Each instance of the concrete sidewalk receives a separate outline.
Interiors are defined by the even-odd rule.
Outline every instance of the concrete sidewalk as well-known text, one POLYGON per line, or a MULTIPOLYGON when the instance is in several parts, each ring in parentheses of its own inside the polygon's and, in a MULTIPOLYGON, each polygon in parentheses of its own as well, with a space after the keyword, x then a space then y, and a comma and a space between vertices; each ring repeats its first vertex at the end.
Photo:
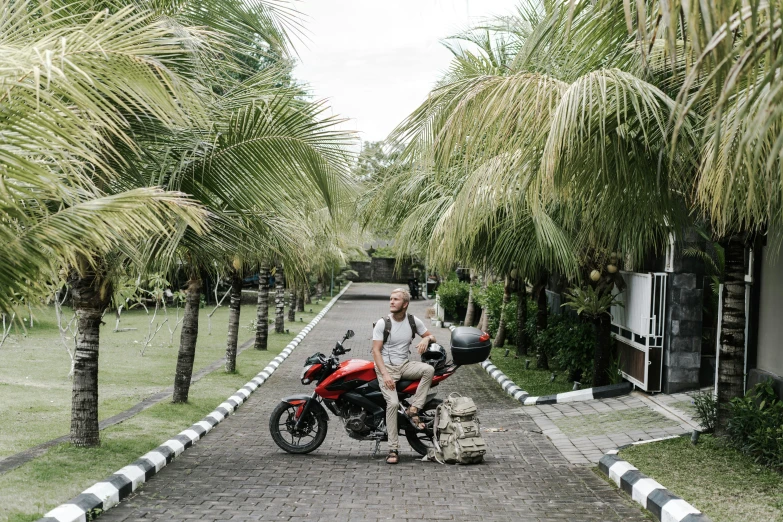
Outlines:
MULTIPOLYGON (((533 418, 523 412, 478 365, 460 368, 456 375, 436 388, 441 398, 456 390, 476 400, 483 427, 506 430, 483 433, 490 449, 484 464, 473 466, 447 466, 421 462, 403 439, 399 466, 386 465, 382 455, 370 458, 374 443, 350 440, 338 419, 331 418, 325 443, 312 454, 300 456, 284 453, 272 442, 267 426, 270 413, 282 396, 313 391, 311 386, 301 386, 299 378, 304 360, 315 351, 327 352, 349 327, 358 334, 346 343, 352 358, 369 359, 371 324, 387 313, 390 285, 358 284, 353 286, 261 388, 235 413, 150 480, 134 496, 101 516, 102 521, 161 520, 335 520, 355 521, 401 519, 411 520, 554 521, 641 521, 647 519, 635 505, 586 466, 572 465, 541 431, 533 418)), ((422 317, 432 301, 411 302, 411 311, 422 317)), ((448 345, 449 332, 432 328, 441 343, 448 345)))
POLYGON ((694 420, 690 394, 658 395, 651 396, 635 390, 630 396, 584 402, 526 407, 519 413, 530 415, 537 425, 571 464, 595 464, 609 451, 632 442, 688 433, 700 427, 694 420))

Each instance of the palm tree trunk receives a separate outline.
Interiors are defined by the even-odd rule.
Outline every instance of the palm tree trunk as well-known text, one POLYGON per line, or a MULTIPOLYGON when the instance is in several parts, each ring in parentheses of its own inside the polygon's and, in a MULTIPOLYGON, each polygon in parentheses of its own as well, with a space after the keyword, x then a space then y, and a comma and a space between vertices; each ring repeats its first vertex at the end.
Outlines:
POLYGON ((256 331, 256 335, 254 347, 257 350, 267 350, 268 342, 268 331, 269 327, 268 320, 269 296, 269 268, 265 266, 260 267, 257 306, 256 331))
POLYGON ((745 309, 745 265, 744 261, 745 243, 741 237, 733 236, 721 242, 725 252, 725 274, 721 324, 717 391, 718 413, 716 425, 716 435, 723 435, 730 417, 730 402, 732 398, 741 397, 744 393, 743 385, 746 316, 745 309))
POLYGON ((182 324, 180 344, 176 366, 173 399, 173 403, 187 403, 193 368, 198 331, 199 315, 199 309, 202 285, 201 278, 193 277, 188 283, 188 287, 186 291, 186 300, 182 324))
POLYGON ((323 281, 321 277, 319 277, 318 281, 316 284, 316 300, 320 301, 323 297, 324 285, 323 281))
POLYGON ((284 313, 285 301, 285 282, 282 268, 278 267, 277 273, 275 279, 276 283, 275 287, 276 291, 275 300, 275 333, 284 333, 285 329, 285 317, 284 313))
POLYGON ((599 317, 592 320, 595 338, 595 351, 592 386, 602 386, 610 384, 609 370, 611 365, 611 316, 607 314, 601 314, 599 317))
POLYGON ((486 307, 482 309, 482 313, 479 320, 478 328, 484 332, 488 332, 488 325, 489 319, 486 307))
POLYGON ((504 346, 506 337, 506 327, 504 313, 506 306, 510 300, 510 279, 507 274, 504 281, 504 293, 501 307, 497 333, 494 342, 494 347, 500 347, 504 346))
POLYGON ((470 282, 470 288, 469 293, 466 313, 464 321, 464 326, 473 326, 475 319, 475 305, 473 295, 473 290, 475 283, 476 277, 472 269, 471 271, 470 282))
POLYGON ((309 283, 305 284, 303 292, 304 292, 304 305, 308 305, 312 304, 312 301, 310 291, 310 287, 309 283))
POLYGON ((289 288, 289 303, 287 319, 290 322, 295 322, 296 304, 296 290, 293 286, 289 288))
POLYGON ((78 320, 73 367, 73 375, 70 440, 74 446, 96 446, 100 444, 98 417, 98 377, 99 335, 102 316, 109 303, 112 292, 111 285, 102 286, 99 278, 91 269, 80 275, 74 270, 69 278, 74 310, 78 320))
POLYGON ((298 290, 296 297, 296 311, 299 312, 304 312, 305 296, 305 291, 303 287, 298 290))
MULTIPOLYGON (((548 324, 548 305, 546 293, 546 278, 542 277, 542 281, 540 281, 537 296, 537 306, 536 327, 536 331, 540 332, 546 329, 548 324)), ((548 355, 545 350, 539 349, 537 354, 536 367, 541 369, 549 370, 548 355)))
POLYGON ((236 371, 236 366, 237 348, 240 318, 240 311, 242 283, 242 279, 236 271, 231 272, 231 289, 229 309, 228 334, 227 338, 226 359, 225 367, 226 372, 233 373, 236 371))
POLYGON ((517 334, 516 338, 517 356, 524 356, 528 354, 529 342, 526 329, 527 321, 527 297, 525 283, 524 279, 517 279, 517 334))
MULTIPOLYGON (((484 332, 488 332, 489 328, 489 316, 488 311, 486 306, 482 308, 482 313, 480 317, 479 322, 478 328, 484 332)), ((483 284, 482 286, 484 291, 486 291, 489 281, 489 277, 485 276, 483 279, 483 284)))

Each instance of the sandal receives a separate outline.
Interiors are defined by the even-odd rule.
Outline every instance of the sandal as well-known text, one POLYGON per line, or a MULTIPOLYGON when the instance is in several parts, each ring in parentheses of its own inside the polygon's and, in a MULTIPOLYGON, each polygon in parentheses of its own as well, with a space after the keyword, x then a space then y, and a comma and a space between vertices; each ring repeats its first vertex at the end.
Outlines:
POLYGON ((424 430, 426 427, 426 423, 422 422, 418 414, 421 412, 417 409, 415 412, 411 412, 411 407, 405 412, 409 419, 416 429, 420 430, 424 430))
POLYGON ((399 451, 395 449, 391 449, 388 454, 386 458, 386 463, 389 464, 398 464, 399 460, 399 451))

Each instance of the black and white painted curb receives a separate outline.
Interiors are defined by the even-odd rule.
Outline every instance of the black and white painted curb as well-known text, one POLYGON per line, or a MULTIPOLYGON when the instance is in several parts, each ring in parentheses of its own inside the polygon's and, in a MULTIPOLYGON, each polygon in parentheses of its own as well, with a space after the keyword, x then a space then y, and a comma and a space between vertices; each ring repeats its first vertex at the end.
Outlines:
POLYGON ((488 359, 480 364, 493 379, 497 381, 506 393, 524 405, 542 405, 575 402, 615 397, 628 394, 633 390, 633 385, 628 382, 561 393, 553 395, 531 397, 528 393, 517 385, 488 359))
POLYGON ((45 514, 38 522, 86 522, 88 515, 92 516, 113 507, 162 469, 166 465, 210 431, 238 408, 261 385, 267 380, 323 317, 350 286, 350 281, 297 336, 254 378, 203 419, 130 464, 117 471, 105 480, 97 483, 66 503, 59 506, 45 514))
POLYGON ((634 466, 617 456, 619 450, 633 445, 650 443, 677 437, 673 436, 630 444, 609 452, 599 461, 599 469, 614 482, 636 502, 649 511, 661 522, 710 522, 709 518, 693 506, 681 498, 673 494, 666 488, 653 479, 643 474, 634 466))
MULTIPOLYGON (((561 393, 553 395, 531 397, 528 392, 517 385, 488 359, 480 364, 492 378, 496 380, 507 394, 524 405, 542 405, 586 401, 620 396, 628 394, 633 390, 633 384, 628 382, 561 393)), ((450 324, 449 329, 452 333, 456 327, 450 324)))

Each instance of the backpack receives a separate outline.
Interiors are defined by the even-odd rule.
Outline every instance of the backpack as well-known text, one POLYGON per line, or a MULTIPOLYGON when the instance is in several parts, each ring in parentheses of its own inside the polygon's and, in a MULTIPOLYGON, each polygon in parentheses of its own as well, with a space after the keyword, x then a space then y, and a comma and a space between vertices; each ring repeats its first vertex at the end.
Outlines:
MULTIPOLYGON (((390 335, 391 331, 392 324, 391 319, 388 315, 383 318, 385 324, 384 326, 383 339, 383 343, 386 344, 390 335)), ((417 329, 415 321, 414 316, 410 314, 406 314, 411 328, 412 336, 412 340, 414 339, 417 333, 417 329)), ((377 323, 377 322, 373 323, 373 329, 377 323)))
POLYGON ((477 409, 474 402, 471 398, 462 396, 456 392, 451 394, 437 407, 434 424, 434 435, 433 440, 436 447, 428 452, 427 460, 435 460, 442 463, 457 464, 472 464, 482 462, 486 451, 486 444, 480 433, 480 422, 476 415, 477 409))

